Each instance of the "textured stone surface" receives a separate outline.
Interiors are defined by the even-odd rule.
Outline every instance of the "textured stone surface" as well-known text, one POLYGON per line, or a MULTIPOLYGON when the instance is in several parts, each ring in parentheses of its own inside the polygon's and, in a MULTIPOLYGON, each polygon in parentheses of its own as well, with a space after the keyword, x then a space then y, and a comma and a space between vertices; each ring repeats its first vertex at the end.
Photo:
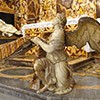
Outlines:
POLYGON ((100 89, 99 84, 100 86, 100 81, 98 77, 92 76, 74 76, 74 77, 76 81, 76 85, 72 92, 68 93, 70 94, 63 95, 59 95, 55 94, 52 92, 47 91, 43 93, 39 94, 38 94, 34 91, 30 89, 29 88, 29 84, 26 84, 26 86, 24 85, 25 83, 25 80, 23 85, 23 82, 21 80, 15 79, 14 80, 12 79, 9 80, 8 78, 9 81, 6 80, 8 79, 2 78, 2 81, 4 80, 4 83, 0 81, 0 83, 3 83, 1 84, 0 85, 0 96, 1 98, 0 99, 3 100, 8 100, 8 99, 5 98, 9 97, 9 100, 94 100, 99 100, 100 96, 100 89), (15 82, 17 86, 14 86, 12 81, 11 80, 15 81, 15 82), (98 88, 94 88, 94 86, 98 86, 98 88), (17 85, 19 81, 20 85, 17 85), (86 86, 83 88, 81 87, 86 86), (91 87, 92 85, 92 89, 91 87))
POLYGON ((10 75, 14 76, 15 75, 20 76, 24 76, 30 74, 34 73, 33 72, 33 70, 32 69, 28 69, 27 67, 27 69, 23 68, 11 68, 13 69, 9 69, 0 71, 2 74, 10 75))
POLYGON ((0 77, 0 81, 1 85, 4 84, 4 85, 16 88, 21 88, 22 89, 29 88, 29 84, 30 85, 28 81, 24 81, 17 79, 10 78, 0 77))
POLYGON ((0 93, 0 100, 9 100, 7 99, 12 100, 25 100, 23 99, 22 99, 9 95, 2 93, 0 93))

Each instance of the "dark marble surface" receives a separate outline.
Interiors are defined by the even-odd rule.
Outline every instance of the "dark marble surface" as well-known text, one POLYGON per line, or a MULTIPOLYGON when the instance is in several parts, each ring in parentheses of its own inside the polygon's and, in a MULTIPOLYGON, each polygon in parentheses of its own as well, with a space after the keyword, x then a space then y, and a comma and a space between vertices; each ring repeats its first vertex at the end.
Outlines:
MULTIPOLYGON (((31 89, 29 89, 29 85, 30 83, 26 81, 23 81, 18 79, 14 79, 0 78, 0 93, 2 93, 6 95, 4 96, 9 95, 13 97, 18 98, 15 100, 18 100, 19 97, 19 100, 21 99, 24 100, 99 100, 100 98, 100 88, 98 89, 91 88, 87 88, 81 89, 83 88, 77 88, 75 87, 72 92, 68 93, 70 94, 63 95, 59 95, 55 94, 52 92, 47 91, 43 93, 38 94, 34 91, 31 89)), ((84 86, 95 86, 100 84, 100 82, 99 78, 95 77, 91 77, 87 76, 84 77, 78 76, 73 77, 75 78, 77 84, 75 85, 84 86)))
MULTIPOLYGON (((17 98, 15 100, 100 100, 100 74, 96 75, 96 74, 91 73, 88 75, 87 71, 87 67, 86 69, 80 69, 80 71, 74 72, 74 80, 75 78, 76 83, 75 88, 68 94, 62 95, 58 95, 52 92, 48 91, 42 92, 44 93, 37 94, 35 90, 34 92, 33 90, 29 88, 30 84, 30 82, 21 80, 20 79, 16 79, 10 78, 0 77, 0 93, 5 94, 5 97, 8 98, 6 97, 12 98, 10 97, 15 98, 13 97, 17 98), (75 73, 76 73, 78 74, 75 75, 75 73), (82 75, 80 74, 85 73, 82 75)), ((17 73, 14 75, 18 74, 16 75, 22 75, 21 73, 25 72, 24 67, 23 66, 22 70, 16 70, 17 73), (23 72, 20 71, 24 70, 23 71, 23 72)), ((5 71, 4 70, 5 74, 11 74, 12 71, 14 73, 15 70, 8 70, 7 72, 5 71)), ((30 70, 25 71, 30 73, 31 73, 30 70)), ((6 100, 12 100, 14 99, 3 99, 6 100)), ((27 73, 22 74, 25 75, 29 73, 27 73)), ((98 62, 100 62, 99 59, 98 62)), ((83 68, 85 67, 83 66, 82 66, 83 68)), ((86 64, 85 66, 87 66, 86 64)), ((97 61, 96 62, 97 64, 97 61)), ((92 64, 93 66, 93 63, 92 64)))
POLYGON ((15 75, 20 76, 24 76, 30 74, 34 73, 33 72, 33 70, 31 69, 26 68, 22 68, 18 67, 20 68, 15 68, 9 69, 5 70, 7 69, 0 71, 0 73, 8 75, 10 75, 14 76, 15 75))
POLYGON ((0 77, 0 82, 1 86, 7 86, 13 88, 17 89, 16 88, 24 89, 29 88, 30 83, 28 81, 24 81, 19 79, 14 79, 10 78, 0 77))

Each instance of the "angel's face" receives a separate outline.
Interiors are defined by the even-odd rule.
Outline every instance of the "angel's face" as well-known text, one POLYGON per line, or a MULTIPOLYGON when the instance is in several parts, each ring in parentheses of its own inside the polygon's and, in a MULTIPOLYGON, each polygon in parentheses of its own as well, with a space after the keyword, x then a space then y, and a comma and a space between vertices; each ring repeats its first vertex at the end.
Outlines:
POLYGON ((53 27, 54 26, 58 24, 59 22, 59 15, 57 13, 57 15, 52 22, 53 27))
POLYGON ((52 22, 53 27, 54 26, 58 24, 57 18, 56 20, 55 18, 52 22))

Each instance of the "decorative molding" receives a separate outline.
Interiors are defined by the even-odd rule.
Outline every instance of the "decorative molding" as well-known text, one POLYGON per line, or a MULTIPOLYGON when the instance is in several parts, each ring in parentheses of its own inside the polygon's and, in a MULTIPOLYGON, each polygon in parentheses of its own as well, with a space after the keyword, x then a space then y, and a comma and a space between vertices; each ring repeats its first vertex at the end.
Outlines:
POLYGON ((10 2, 11 1, 7 2, 6 1, 6 0, 1 1, 3 0, 1 0, 0 3, 0 12, 8 13, 13 14, 15 13, 14 8, 14 3, 10 2), (10 6, 9 7, 9 5, 10 5, 10 6))

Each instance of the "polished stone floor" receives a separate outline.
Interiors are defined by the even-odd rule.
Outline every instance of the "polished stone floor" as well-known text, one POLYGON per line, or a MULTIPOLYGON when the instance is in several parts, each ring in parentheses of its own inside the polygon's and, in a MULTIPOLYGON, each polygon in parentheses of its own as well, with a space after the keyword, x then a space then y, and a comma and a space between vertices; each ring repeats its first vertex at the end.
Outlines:
POLYGON ((33 73, 32 74, 33 70, 32 65, 33 61, 32 56, 23 57, 23 55, 16 55, 18 56, 13 56, 5 60, 4 62, 0 63, 1 68, 0 71, 0 100, 100 100, 100 60, 99 58, 93 59, 86 59, 80 58, 81 60, 78 59, 77 61, 75 58, 75 61, 69 62, 69 63, 73 70, 73 74, 76 84, 73 90, 69 94, 63 95, 59 95, 52 93, 54 92, 45 91, 44 93, 38 94, 30 88, 30 80, 32 79, 33 73), (72 62, 77 62, 77 64, 72 64, 72 62))
POLYGON ((1 93, 0 94, 0 100, 23 100, 25 99, 21 99, 17 97, 5 94, 1 93))
POLYGON ((100 100, 100 65, 99 61, 96 63, 94 63, 94 62, 90 64, 85 67, 83 67, 79 69, 78 70, 73 72, 74 78, 76 82, 76 84, 73 90, 73 91, 68 94, 64 95, 60 95, 60 96, 48 91, 45 92, 40 94, 36 94, 34 90, 29 89, 29 84, 31 83, 27 80, 22 79, 21 77, 17 77, 17 76, 21 75, 21 76, 29 74, 33 73, 32 72, 32 68, 25 68, 19 67, 19 71, 16 67, 9 68, 4 71, 3 69, 1 72, 1 73, 6 74, 8 75, 2 76, 0 78, 0 100, 8 100, 5 98, 9 98, 9 100, 43 100, 41 99, 46 100, 100 100), (24 74, 22 73, 26 71, 28 73, 24 74), (11 76, 11 72, 13 76, 15 75, 15 77, 12 77, 11 76), (10 73, 10 77, 8 77, 9 75, 9 71, 10 73), (20 70, 21 68, 21 72, 20 70), (15 70, 15 73, 14 72, 15 70))

